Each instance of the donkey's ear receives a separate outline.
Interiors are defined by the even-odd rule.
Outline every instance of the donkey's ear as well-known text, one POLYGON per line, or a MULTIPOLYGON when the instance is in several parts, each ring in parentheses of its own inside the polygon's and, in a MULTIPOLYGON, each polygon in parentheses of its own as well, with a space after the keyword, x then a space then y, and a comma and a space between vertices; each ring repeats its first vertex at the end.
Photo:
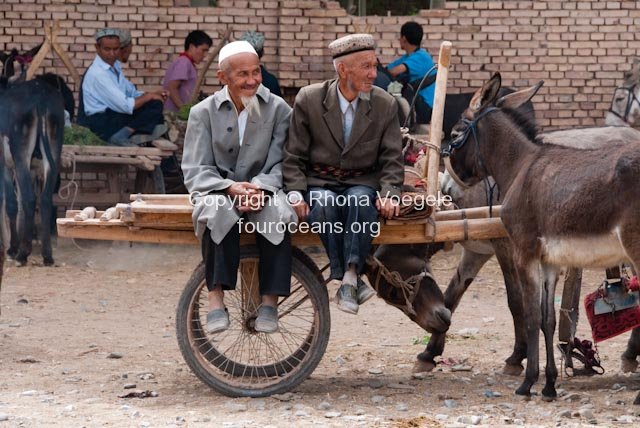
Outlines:
POLYGON ((491 78, 491 79, 484 84, 473 96, 469 106, 471 111, 476 112, 485 106, 493 102, 497 96, 501 86, 501 78, 500 73, 496 72, 491 78))
POLYGON ((36 55, 42 46, 42 43, 35 47, 23 53, 23 56, 28 57, 32 57, 36 55))
POLYGON ((496 101, 496 107, 503 107, 513 109, 517 109, 517 108, 531 100, 531 99, 538 91, 542 86, 544 82, 541 80, 535 85, 529 88, 525 89, 506 95, 502 97, 496 101))

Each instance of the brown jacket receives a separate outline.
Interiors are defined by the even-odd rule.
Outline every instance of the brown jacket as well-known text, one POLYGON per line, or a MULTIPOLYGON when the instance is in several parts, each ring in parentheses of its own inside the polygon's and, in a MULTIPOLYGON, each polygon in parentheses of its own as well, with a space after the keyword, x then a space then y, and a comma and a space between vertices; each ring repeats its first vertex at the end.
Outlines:
POLYGON ((392 197, 400 194, 404 173, 401 135, 397 115, 397 104, 391 95, 375 86, 371 92, 370 101, 359 100, 348 144, 344 144, 342 117, 337 91, 337 79, 301 88, 296 98, 289 131, 289 137, 284 149, 283 178, 286 191, 306 191, 310 186, 341 185, 366 185, 380 191, 383 196, 388 192, 392 197), (358 171, 359 175, 340 178, 316 171, 320 168, 334 167, 347 172, 358 171))

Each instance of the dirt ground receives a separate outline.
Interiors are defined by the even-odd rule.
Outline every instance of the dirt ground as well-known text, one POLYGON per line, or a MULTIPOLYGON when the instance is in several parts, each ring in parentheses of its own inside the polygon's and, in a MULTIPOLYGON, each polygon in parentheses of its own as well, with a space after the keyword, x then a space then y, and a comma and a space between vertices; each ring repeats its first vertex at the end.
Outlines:
MULTIPOLYGON (((196 427, 421 427, 482 425, 573 426, 596 424, 600 426, 640 425, 640 408, 631 404, 640 385, 640 376, 620 374, 619 361, 628 333, 598 345, 606 374, 589 378, 558 379, 560 398, 552 403, 543 402, 537 394, 528 401, 513 395, 520 379, 501 374, 504 359, 509 355, 514 337, 498 263, 492 260, 482 271, 455 313, 443 361, 433 373, 415 379, 410 372, 416 355, 423 349, 424 332, 396 309, 375 298, 364 305, 357 316, 342 313, 331 303, 332 331, 327 353, 312 376, 290 394, 260 399, 231 399, 213 392, 192 374, 180 355, 175 336, 175 308, 180 292, 199 259, 198 248, 81 242, 82 249, 62 238, 54 252, 57 267, 45 269, 34 256, 30 266, 20 269, 7 262, 2 290, 0 324, 0 427, 162 427, 173 426, 196 427), (134 390, 157 392, 157 396, 143 399, 118 397, 134 390), (114 353, 122 358, 107 358, 114 353), (466 371, 451 370, 463 366, 466 371)), ((435 274, 440 284, 446 285, 457 264, 459 249, 435 256, 435 274)), ((585 290, 593 290, 601 280, 601 272, 585 272, 585 290)), ((580 319, 579 337, 590 337, 585 317, 580 319)), ((335 293, 336 285, 330 286, 330 296, 335 293)), ((540 392, 540 382, 533 389, 540 392)))

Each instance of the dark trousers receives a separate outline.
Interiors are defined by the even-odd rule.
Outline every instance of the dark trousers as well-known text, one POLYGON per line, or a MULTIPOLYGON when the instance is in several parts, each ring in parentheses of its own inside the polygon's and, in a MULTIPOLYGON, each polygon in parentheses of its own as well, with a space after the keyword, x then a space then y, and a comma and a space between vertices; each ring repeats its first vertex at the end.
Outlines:
POLYGON ((328 188, 311 187, 305 198, 311 209, 307 220, 311 225, 314 231, 318 229, 320 237, 329 259, 332 279, 342 279, 350 264, 354 264, 359 274, 363 274, 366 264, 366 259, 371 249, 373 238, 379 227, 378 214, 375 204, 377 197, 376 190, 367 186, 358 185, 354 186, 340 186, 328 188))
MULTIPOLYGON (((234 290, 236 286, 240 257, 240 232, 238 226, 231 228, 220 244, 216 244, 210 237, 210 228, 205 230, 202 240, 202 255, 205 265, 205 277, 208 290, 212 290, 214 286, 220 284, 223 290, 234 290)), ((281 244, 275 245, 256 232, 256 242, 259 253, 259 261, 258 274, 260 295, 269 295, 288 296, 290 292, 291 278, 292 249, 290 236, 287 231, 281 244)))
POLYGON ((105 112, 90 115, 84 117, 81 124, 79 116, 79 124, 87 127, 95 134, 105 141, 108 141, 110 137, 124 127, 130 127, 140 134, 151 134, 155 126, 164 122, 163 111, 163 103, 157 100, 153 100, 146 103, 131 114, 118 113, 108 108, 105 112))

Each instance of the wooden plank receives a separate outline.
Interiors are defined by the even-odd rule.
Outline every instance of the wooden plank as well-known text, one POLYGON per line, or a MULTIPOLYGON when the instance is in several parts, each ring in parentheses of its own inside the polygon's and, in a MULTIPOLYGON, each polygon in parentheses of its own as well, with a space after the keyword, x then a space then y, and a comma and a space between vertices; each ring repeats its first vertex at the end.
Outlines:
POLYGON ((446 211, 437 211, 434 218, 439 221, 450 220, 474 219, 495 217, 496 218, 500 217, 501 211, 501 205, 492 206, 491 213, 491 217, 489 214, 489 207, 479 207, 446 211))
POLYGON ((156 139, 151 142, 152 146, 159 149, 164 151, 168 151, 172 152, 178 149, 179 147, 175 144, 168 140, 164 139, 156 139))
POLYGON ((189 194, 131 194, 129 199, 132 201, 139 201, 157 205, 190 205, 189 200, 189 194))
MULTIPOLYGON (((425 225, 418 224, 384 225, 381 230, 380 235, 374 238, 374 244, 410 244, 454 241, 501 238, 507 235, 500 219, 496 218, 484 219, 458 220, 435 222, 435 234, 430 238, 425 237, 425 225)), ((98 219, 81 222, 75 222, 71 219, 62 218, 57 220, 59 236, 64 237, 105 240, 117 240, 173 244, 198 244, 193 230, 162 230, 150 228, 127 227, 125 222, 120 220, 113 220, 105 222, 98 219)), ((317 234, 309 233, 295 233, 292 238, 294 245, 301 246, 319 246, 321 243, 317 234)), ((254 243, 255 239, 253 235, 243 234, 240 241, 244 244, 254 243)))
POLYGON ((168 152, 154 147, 130 147, 108 146, 90 146, 68 145, 63 145, 63 153, 83 154, 92 155, 121 155, 128 156, 149 155, 165 157, 163 154, 168 152))

